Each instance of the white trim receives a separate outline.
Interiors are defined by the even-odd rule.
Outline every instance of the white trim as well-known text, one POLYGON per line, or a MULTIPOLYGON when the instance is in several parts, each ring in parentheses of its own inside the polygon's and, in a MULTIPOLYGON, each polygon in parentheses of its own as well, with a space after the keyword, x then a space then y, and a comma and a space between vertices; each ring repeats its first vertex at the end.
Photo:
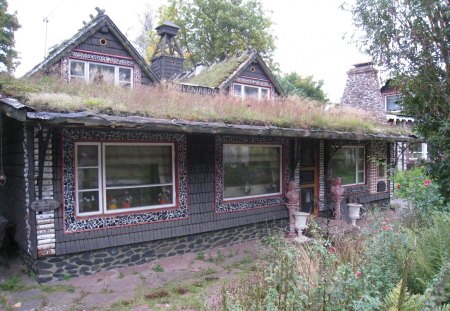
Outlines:
POLYGON ((100 162, 101 156, 100 143, 94 142, 75 142, 75 182, 74 180, 75 186, 76 214, 76 215, 89 216, 94 215, 98 215, 102 213, 102 197, 100 192, 102 187, 101 171, 100 162), (92 169, 97 168, 97 177, 98 189, 88 189, 78 190, 78 177, 80 165, 79 167, 78 162, 78 146, 97 146, 97 166, 81 166, 81 168, 85 168, 92 169), (99 203, 98 211, 92 212, 80 212, 79 207, 80 200, 79 195, 80 192, 89 192, 97 191, 99 203))
POLYGON ((121 86, 121 81, 126 85, 130 85, 130 89, 132 89, 134 85, 133 77, 134 77, 133 67, 123 66, 98 62, 86 61, 77 59, 73 59, 69 58, 68 74, 69 80, 82 78, 82 76, 71 75, 71 65, 73 62, 84 63, 84 80, 89 83, 90 81, 89 77, 90 69, 91 64, 104 66, 113 67, 114 69, 114 85, 121 86), (119 70, 122 69, 120 68, 130 70, 130 81, 124 82, 120 80, 119 70))
POLYGON ((283 172, 283 150, 282 145, 274 144, 270 144, 246 143, 242 144, 236 143, 224 143, 222 146, 222 157, 223 183, 223 202, 226 202, 238 200, 242 200, 256 198, 261 198, 280 195, 282 194, 283 172), (279 173, 279 183, 278 188, 279 186, 280 191, 278 192, 263 194, 244 196, 237 197, 225 198, 225 162, 224 149, 225 145, 232 146, 247 146, 251 147, 252 146, 261 147, 274 148, 274 147, 279 149, 279 156, 280 154, 279 163, 280 170, 279 173))
MULTIPOLYGON (((358 169, 359 153, 360 152, 356 152, 355 167, 354 166, 355 172, 354 170, 355 175, 355 179, 356 183, 348 184, 346 184, 342 183, 343 186, 351 186, 362 185, 366 184, 366 153, 365 146, 361 145, 353 145, 355 146, 349 145, 345 145, 347 146, 342 146, 335 154, 341 150, 345 148, 346 149, 357 149, 362 148, 364 152, 363 158, 363 169, 358 169), (363 181, 359 183, 358 177, 358 173, 361 173, 359 172, 364 172, 363 181)), ((331 176, 336 177, 333 173, 333 171, 331 176)), ((331 168, 331 170, 333 166, 332 164, 331 168)))
MULTIPOLYGON (((390 95, 386 95, 384 96, 385 106, 385 112, 388 113, 398 113, 402 111, 401 109, 399 110, 388 110, 388 98, 391 97, 396 97, 401 99, 403 97, 399 94, 392 94, 390 95)), ((396 104, 400 106, 402 105, 396 104)))
POLYGON ((267 98, 265 99, 271 99, 272 97, 272 91, 270 87, 264 87, 257 85, 252 85, 240 83, 233 83, 232 86, 232 95, 237 97, 241 97, 241 99, 245 99, 249 97, 246 96, 245 89, 245 87, 258 89, 258 94, 256 99, 260 100, 265 98, 262 98, 262 92, 261 90, 263 89, 268 91, 267 98), (240 96, 236 95, 234 90, 235 86, 241 86, 241 89, 240 96))
POLYGON ((176 195, 175 148, 175 143, 142 143, 138 142, 126 143, 90 142, 75 142, 75 169, 76 175, 75 188, 76 210, 76 215, 80 216, 103 215, 114 214, 137 211, 150 210, 174 207, 176 206, 176 195), (171 146, 171 158, 172 182, 153 184, 143 184, 127 186, 106 186, 106 160, 105 162, 106 153, 105 148, 108 146, 171 146), (150 188, 159 187, 164 186, 170 187, 172 199, 170 204, 161 204, 149 206, 144 206, 124 208, 119 208, 112 210, 107 209, 106 190, 125 189, 150 188), (88 189, 78 190, 78 146, 82 146, 85 145, 94 145, 98 147, 98 166, 92 166, 80 167, 83 168, 98 168, 98 189, 88 189), (96 212, 84 212, 82 214, 79 210, 79 200, 78 193, 97 190, 99 199, 99 210, 96 212))

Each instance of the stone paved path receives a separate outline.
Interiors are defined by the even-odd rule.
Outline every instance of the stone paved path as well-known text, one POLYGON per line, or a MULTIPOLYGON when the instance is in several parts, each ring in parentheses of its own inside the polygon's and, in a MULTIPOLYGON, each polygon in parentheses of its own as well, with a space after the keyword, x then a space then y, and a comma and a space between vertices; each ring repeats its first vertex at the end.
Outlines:
MULTIPOLYGON (((184 294, 182 288, 186 288, 186 296, 190 294, 192 286, 203 287, 205 297, 204 301, 210 310, 215 308, 220 298, 220 291, 224 282, 238 276, 241 269, 245 266, 251 265, 260 254, 260 243, 256 241, 250 241, 236 245, 222 248, 213 248, 208 251, 164 258, 142 265, 99 272, 88 276, 82 276, 63 281, 55 281, 39 285, 26 273, 24 267, 16 260, 12 261, 9 268, 0 267, 0 283, 4 283, 17 278, 17 290, 0 292, 0 310, 37 310, 48 311, 71 310, 152 310, 144 300, 141 305, 138 300, 164 285, 179 286, 179 291, 184 294), (133 303, 132 307, 127 307, 127 303, 133 303), (118 302, 123 302, 119 309, 118 302)), ((156 310, 173 310, 174 306, 167 304, 156 305, 156 310)), ((184 309, 178 305, 175 310, 193 310, 197 309, 184 309)))

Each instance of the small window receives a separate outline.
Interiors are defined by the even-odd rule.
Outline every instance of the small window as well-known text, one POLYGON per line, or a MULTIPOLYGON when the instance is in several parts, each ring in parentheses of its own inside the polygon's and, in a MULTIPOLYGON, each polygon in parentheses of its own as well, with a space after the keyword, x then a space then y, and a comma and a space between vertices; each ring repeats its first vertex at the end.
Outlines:
POLYGON ((119 84, 120 86, 130 88, 131 86, 131 68, 121 67, 119 67, 119 84))
POLYGON ((89 66, 89 80, 90 82, 99 83, 109 83, 114 84, 115 80, 115 70, 114 66, 90 63, 89 66))
POLYGON ((236 84, 234 84, 233 91, 234 89, 233 95, 237 97, 242 97, 242 85, 236 84))
POLYGON ((386 111, 389 112, 400 112, 402 109, 402 104, 401 106, 402 100, 402 99, 400 95, 395 95, 393 96, 387 96, 385 97, 386 105, 386 111))
POLYGON ((331 162, 332 178, 336 177, 340 177, 343 185, 365 184, 365 148, 362 146, 343 146, 334 154, 331 162))
POLYGON ((245 99, 246 98, 254 98, 258 99, 259 95, 259 89, 258 87, 244 86, 245 99))
POLYGON ((85 79, 85 63, 80 61, 71 61, 70 64, 70 78, 73 79, 85 79))
POLYGON ((168 143, 154 144, 143 143, 139 144, 129 143, 76 143, 76 157, 77 185, 76 197, 77 203, 77 215, 86 216, 100 214, 108 214, 127 211, 136 211, 170 207, 174 207, 175 197, 174 157, 173 144, 168 143))
POLYGON ((255 145, 233 144, 223 144, 224 200, 252 198, 262 196, 267 196, 276 195, 281 193, 281 182, 282 178, 281 169, 281 146, 275 145, 255 145))
POLYGON ((409 157, 411 160, 426 159, 426 144, 420 143, 412 143, 408 145, 409 153, 409 157))

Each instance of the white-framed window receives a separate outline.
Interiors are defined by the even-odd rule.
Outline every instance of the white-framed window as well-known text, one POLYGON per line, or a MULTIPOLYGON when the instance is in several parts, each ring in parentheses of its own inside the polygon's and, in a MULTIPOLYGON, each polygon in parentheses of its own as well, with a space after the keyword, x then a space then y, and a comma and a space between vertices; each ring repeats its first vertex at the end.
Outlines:
POLYGON ((174 143, 122 143, 92 142, 75 142, 76 196, 76 207, 77 215, 84 216, 118 213, 176 207, 174 143))
POLYGON ((402 99, 401 95, 389 95, 385 96, 385 106, 386 112, 400 112, 402 109, 402 99))
POLYGON ((243 99, 250 98, 254 98, 259 100, 263 100, 270 99, 271 94, 270 92, 270 88, 257 86, 256 86, 234 83, 233 86, 233 96, 240 97, 243 99))
POLYGON ((224 201, 280 195, 282 190, 282 149, 281 145, 245 144, 223 144, 223 197, 224 201))
POLYGON ((421 159, 426 160, 427 158, 427 144, 425 143, 412 143, 408 145, 409 155, 409 159, 412 160, 419 160, 421 159))
POLYGON ((332 177, 340 177, 343 185, 348 185, 365 184, 365 146, 344 146, 339 149, 336 152, 333 156, 331 163, 332 177))
POLYGON ((88 82, 99 83, 109 83, 117 85, 128 88, 132 88, 133 69, 130 67, 119 66, 100 63, 97 63, 71 59, 69 62, 70 70, 70 80, 83 80, 88 82))

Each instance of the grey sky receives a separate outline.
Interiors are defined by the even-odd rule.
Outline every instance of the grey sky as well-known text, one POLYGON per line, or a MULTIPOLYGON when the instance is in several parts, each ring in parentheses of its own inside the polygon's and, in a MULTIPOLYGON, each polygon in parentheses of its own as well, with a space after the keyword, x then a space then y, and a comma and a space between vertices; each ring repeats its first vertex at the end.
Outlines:
MULTIPOLYGON (((367 56, 360 54, 355 46, 347 43, 348 39, 343 39, 343 34, 352 32, 351 20, 349 14, 338 9, 341 1, 331 0, 317 0, 313 1, 299 0, 263 0, 264 5, 275 24, 273 28, 274 33, 277 37, 275 59, 280 65, 282 72, 288 72, 295 71, 302 75, 313 75, 316 80, 323 79, 325 84, 323 88, 333 102, 338 102, 342 95, 346 79, 346 71, 351 68, 352 64, 369 60, 367 56)), ((75 1, 63 0, 9 0, 9 12, 17 11, 19 21, 22 26, 16 33, 16 48, 20 55, 21 64, 16 71, 16 76, 21 76, 42 60, 44 55, 45 29, 44 17, 48 17, 47 48, 59 43, 75 34, 82 25, 82 21, 89 21, 89 14, 96 15, 95 8, 97 6, 105 11, 132 42, 140 30, 139 17, 148 4, 156 10, 165 0, 131 0, 127 1, 95 0, 79 0, 75 1)))

